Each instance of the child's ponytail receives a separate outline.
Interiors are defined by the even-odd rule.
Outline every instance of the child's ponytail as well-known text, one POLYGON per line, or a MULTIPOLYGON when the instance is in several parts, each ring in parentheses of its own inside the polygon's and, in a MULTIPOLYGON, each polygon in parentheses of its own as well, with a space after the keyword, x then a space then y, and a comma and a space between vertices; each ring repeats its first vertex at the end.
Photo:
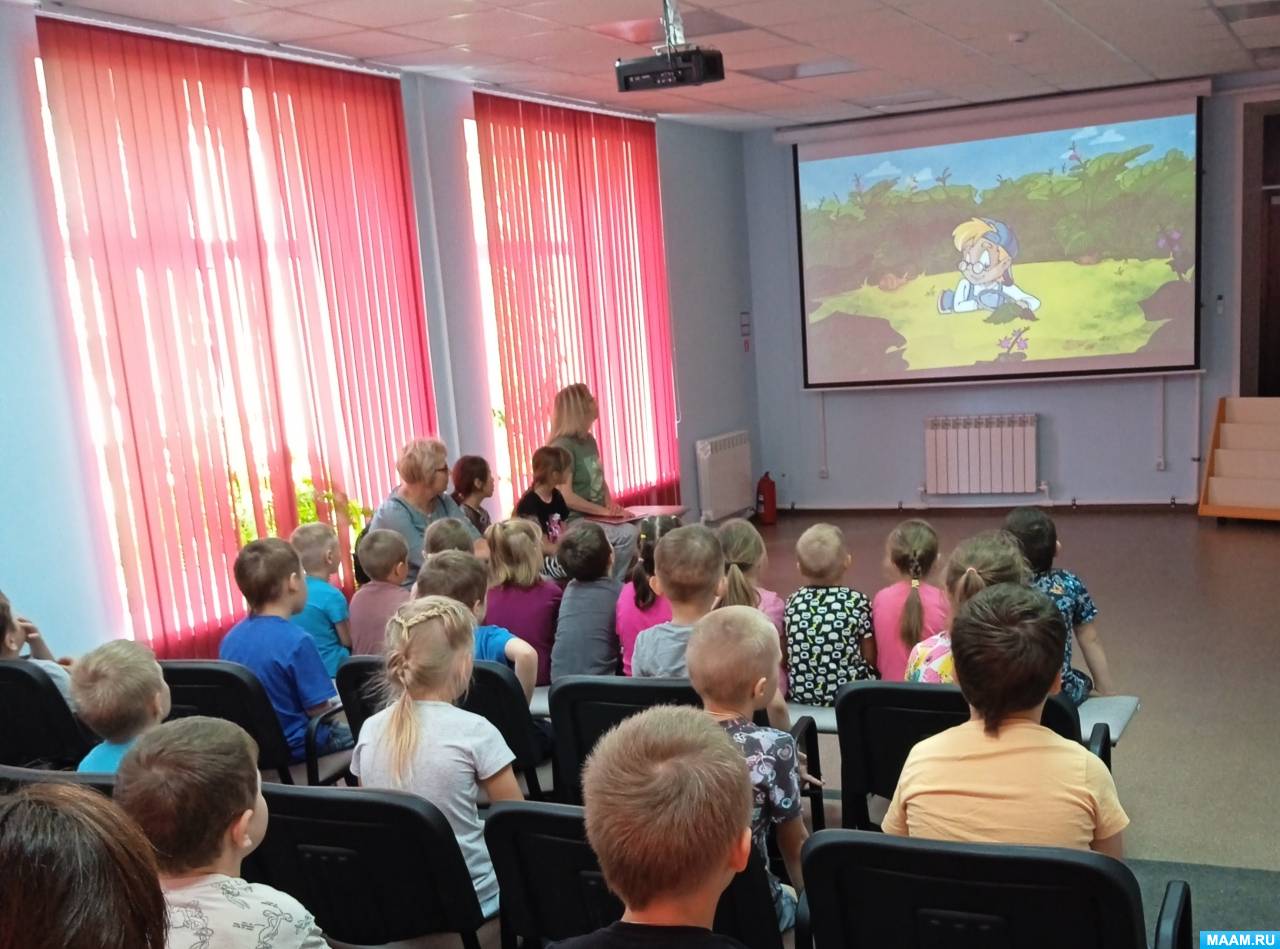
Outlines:
POLYGON ((641 610, 647 610, 657 599, 649 581, 656 573, 655 554, 658 541, 669 531, 680 526, 679 518, 672 516, 646 517, 639 523, 637 549, 637 558, 631 570, 629 579, 633 587, 633 594, 636 607, 641 610))
POLYGON ((412 776, 412 762, 421 737, 421 727, 415 705, 414 692, 429 690, 457 696, 465 692, 471 676, 474 617, 461 603, 444 596, 427 596, 402 605, 387 623, 386 634, 385 693, 393 702, 386 733, 390 749, 391 772, 400 787, 406 787, 412 776))
POLYGON ((735 518, 725 522, 717 531, 727 566, 727 589, 718 606, 746 606, 754 608, 759 606, 760 596, 756 587, 747 574, 759 566, 764 559, 766 551, 762 537, 753 525, 745 519, 735 518))
POLYGON ((923 604, 919 587, 934 565, 938 552, 938 538, 932 526, 923 520, 914 519, 902 522, 890 534, 887 545, 889 560, 899 572, 910 581, 911 587, 904 605, 899 628, 900 641, 909 649, 913 647, 920 641, 924 624, 923 604))
POLYGON ((947 567, 946 584, 951 597, 953 611, 990 585, 1001 583, 1027 584, 1033 575, 1016 539, 1006 531, 998 530, 980 533, 961 544, 952 555, 947 567))

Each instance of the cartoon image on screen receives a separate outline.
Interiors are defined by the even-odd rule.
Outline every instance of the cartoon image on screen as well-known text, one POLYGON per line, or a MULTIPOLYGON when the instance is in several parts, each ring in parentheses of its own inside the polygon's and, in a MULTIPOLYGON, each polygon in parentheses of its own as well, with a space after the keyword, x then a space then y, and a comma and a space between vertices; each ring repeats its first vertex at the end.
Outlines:
POLYGON ((799 162, 798 169, 809 385, 1180 366, 1195 362, 1196 116, 1180 114, 1159 118, 799 162))

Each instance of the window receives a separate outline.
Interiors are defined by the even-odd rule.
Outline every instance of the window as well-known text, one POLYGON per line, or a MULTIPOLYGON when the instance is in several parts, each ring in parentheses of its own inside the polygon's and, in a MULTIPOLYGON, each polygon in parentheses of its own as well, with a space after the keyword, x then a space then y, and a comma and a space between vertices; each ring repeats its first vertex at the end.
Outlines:
POLYGON ((565 385, 584 381, 600 402, 599 443, 611 487, 620 503, 676 503, 679 499, 679 470, 674 383, 654 125, 649 123, 477 93, 472 179, 483 187, 482 269, 487 256, 492 296, 491 328, 485 333, 495 351, 501 402, 494 404, 517 495, 530 481, 530 459, 548 435, 555 393, 565 385))
POLYGON ((300 521, 322 519, 336 525, 345 554, 369 510, 395 482, 394 454, 404 440, 434 431, 423 298, 406 164, 398 83, 391 80, 42 18, 39 29, 45 131, 65 260, 69 310, 108 529, 116 551, 123 630, 170 658, 213 655, 221 633, 244 612, 231 572, 239 546, 260 535, 288 535, 300 521))

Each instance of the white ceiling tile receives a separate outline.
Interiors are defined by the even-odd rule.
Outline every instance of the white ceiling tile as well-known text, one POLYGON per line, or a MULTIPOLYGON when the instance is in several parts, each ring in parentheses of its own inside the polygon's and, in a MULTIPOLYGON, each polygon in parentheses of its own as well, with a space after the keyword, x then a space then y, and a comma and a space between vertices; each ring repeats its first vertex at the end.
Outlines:
POLYGON ((769 26, 855 14, 859 11, 869 11, 881 7, 879 0, 809 0, 803 3, 788 2, 784 0, 752 0, 726 11, 727 15, 758 26, 769 26))
POLYGON ((560 23, 577 26, 589 26, 619 21, 640 19, 655 16, 655 10, 661 7, 652 0, 540 0, 518 6, 521 12, 545 18, 560 23))
POLYGON ((418 71, 429 72, 460 68, 470 66, 503 64, 512 61, 506 58, 481 53, 459 47, 452 47, 427 51, 392 55, 377 57, 376 61, 418 71))
POLYGON ((787 44, 751 51, 735 52, 726 61, 726 69, 731 69, 735 71, 785 65, 797 65, 831 59, 828 52, 806 44, 787 43, 787 44))
POLYGON ((369 30, 346 33, 330 37, 317 38, 298 44, 307 48, 365 59, 379 60, 385 56, 424 51, 442 48, 429 41, 390 32, 369 30))
POLYGON ((202 21, 263 11, 268 8, 254 0, 203 0, 199 3, 175 3, 170 0, 76 0, 74 5, 85 9, 138 19, 181 25, 196 23, 202 21))
POLYGON ((378 29, 422 22, 458 14, 469 13, 489 8, 490 4, 484 0, 317 0, 313 0, 302 6, 294 7, 296 11, 371 29, 378 29))
POLYGON ((427 22, 397 26, 397 32, 416 36, 446 45, 467 45, 487 39, 519 37, 546 32, 556 28, 556 24, 548 20, 506 9, 494 8, 471 13, 458 14, 427 22))
POLYGON ((350 27, 337 22, 300 14, 292 10, 273 9, 260 12, 253 12, 225 18, 203 21, 195 25, 201 29, 249 37, 274 42, 289 43, 350 32, 350 27))
POLYGON ((750 29, 724 33, 689 36, 689 42, 717 49, 725 53, 727 58, 739 53, 745 53, 775 47, 780 42, 786 42, 775 34, 757 29, 750 29))

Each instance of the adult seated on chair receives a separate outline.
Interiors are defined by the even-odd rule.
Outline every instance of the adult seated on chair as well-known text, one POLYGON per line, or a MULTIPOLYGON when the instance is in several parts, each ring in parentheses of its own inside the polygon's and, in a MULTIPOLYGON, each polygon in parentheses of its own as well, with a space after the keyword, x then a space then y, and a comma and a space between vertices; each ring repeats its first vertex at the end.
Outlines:
POLYGON ((992 586, 965 602, 953 620, 950 637, 956 679, 971 710, 971 720, 917 743, 908 757, 881 828, 888 834, 951 841, 1005 843, 1090 849, 1118 858, 1123 856, 1122 832, 1130 821, 1120 804, 1113 779, 1102 761, 1080 744, 1060 737, 1040 724, 1046 699, 1061 688, 1061 660, 1067 631, 1053 601, 1040 591, 1006 582, 992 586))
POLYGON ((436 439, 415 439, 403 447, 397 460, 396 468, 402 482, 379 506, 370 522, 370 529, 390 529, 402 534, 408 547, 409 572, 401 585, 411 587, 423 562, 426 529, 433 523, 444 518, 454 518, 462 521, 473 542, 480 540, 480 536, 457 503, 449 494, 450 472, 445 444, 436 439))

